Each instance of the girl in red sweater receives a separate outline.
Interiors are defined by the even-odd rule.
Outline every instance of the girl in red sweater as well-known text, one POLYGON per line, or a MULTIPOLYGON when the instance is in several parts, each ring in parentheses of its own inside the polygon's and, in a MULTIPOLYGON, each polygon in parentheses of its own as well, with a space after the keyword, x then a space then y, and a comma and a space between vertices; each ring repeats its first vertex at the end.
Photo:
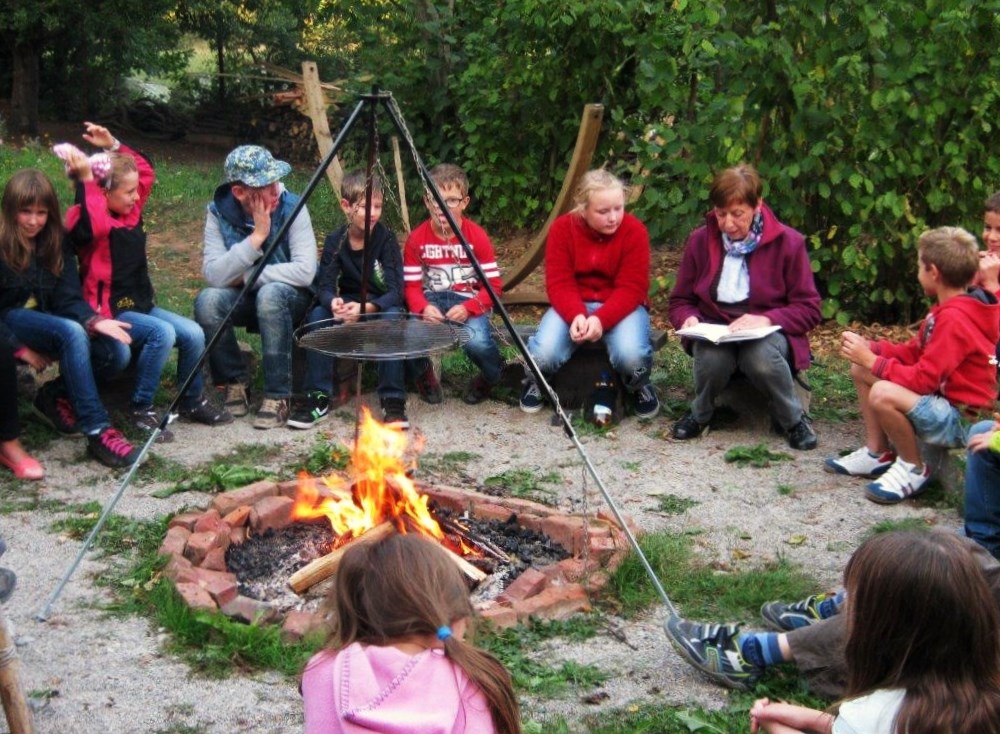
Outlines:
MULTIPOLYGON (((581 344, 603 340, 608 350, 610 361, 633 400, 635 416, 650 419, 659 411, 658 397, 650 381, 652 358, 648 304, 650 249, 648 233, 641 221, 625 211, 624 184, 608 171, 591 170, 581 178, 574 196, 575 208, 554 221, 547 237, 545 266, 547 294, 552 307, 545 313, 534 336, 528 342, 528 350, 545 376, 555 374, 581 344)), ((535 413, 543 407, 542 395, 533 377, 529 374, 522 391, 519 407, 527 413, 535 413)))

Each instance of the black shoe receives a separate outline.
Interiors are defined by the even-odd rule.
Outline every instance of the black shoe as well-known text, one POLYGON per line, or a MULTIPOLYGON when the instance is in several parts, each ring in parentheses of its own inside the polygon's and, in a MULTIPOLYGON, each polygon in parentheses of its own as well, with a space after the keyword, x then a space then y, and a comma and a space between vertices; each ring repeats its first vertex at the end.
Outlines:
POLYGON ((204 396, 193 407, 180 409, 180 416, 185 420, 211 426, 228 424, 233 422, 234 417, 225 410, 214 405, 204 396))
POLYGON ((816 435, 811 426, 811 420, 808 416, 803 415, 799 422, 787 431, 787 437, 790 447, 797 450, 811 450, 816 448, 818 444, 818 440, 816 435))
MULTIPOLYGON (((160 426, 160 418, 152 406, 146 407, 133 407, 130 409, 129 420, 133 427, 138 429, 146 433, 151 433, 160 426)), ((170 430, 164 427, 157 436, 156 443, 168 443, 173 441, 174 437, 170 430)))
POLYGON ((647 383, 633 394, 634 413, 637 418, 644 419, 654 418, 659 411, 660 405, 656 390, 652 384, 647 383))
POLYGON ((409 429, 409 422, 405 411, 406 399, 386 397, 380 400, 383 413, 383 423, 404 430, 409 429))
POLYGON ((33 411, 61 435, 65 437, 78 437, 82 436, 75 413, 69 399, 50 383, 46 383, 38 390, 33 405, 33 411))
POLYGON ((531 414, 539 412, 545 403, 540 390, 535 380, 528 378, 524 381, 519 403, 520 408, 523 412, 531 414))
POLYGON ((117 468, 129 466, 137 460, 141 450, 134 447, 118 430, 108 426, 98 434, 87 436, 89 453, 106 466, 113 468, 117 468))
POLYGON ((308 429, 326 420, 329 416, 330 404, 329 398, 323 391, 312 391, 307 394, 300 404, 294 408, 287 422, 288 427, 300 429, 308 429))
POLYGON ((0 603, 4 603, 9 599, 13 592, 16 585, 16 576, 14 572, 5 568, 0 568, 0 603))
POLYGON ((480 373, 474 377, 469 383, 462 397, 463 401, 468 404, 477 404, 489 398, 492 393, 493 387, 480 373))
POLYGON ((674 439, 681 440, 687 440, 695 438, 701 435, 708 428, 708 424, 702 424, 697 421, 689 410, 678 422, 677 420, 672 429, 672 435, 674 439))

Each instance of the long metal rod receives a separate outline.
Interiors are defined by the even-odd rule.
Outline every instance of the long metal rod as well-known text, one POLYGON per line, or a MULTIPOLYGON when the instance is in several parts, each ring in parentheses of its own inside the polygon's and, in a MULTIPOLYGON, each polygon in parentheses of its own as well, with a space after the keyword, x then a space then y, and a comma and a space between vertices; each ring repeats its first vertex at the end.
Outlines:
POLYGON ((509 314, 491 285, 483 269, 429 173, 420 156, 391 95, 387 94, 381 97, 399 133, 405 140, 426 188, 430 191, 438 207, 444 213, 453 232, 460 243, 482 286, 487 292, 516 347, 553 406, 566 433, 576 448, 615 519, 644 568, 658 594, 672 615, 676 616, 677 612, 622 514, 608 491, 559 401, 556 393, 549 384, 514 325, 509 314))
POLYGON ((57 600, 132 480, 142 461, 160 432, 165 429, 186 391, 204 365, 205 361, 231 319, 240 301, 253 288, 274 251, 308 200, 344 142, 348 133, 368 102, 362 99, 355 107, 329 152, 316 170, 289 216, 265 248, 258 262, 220 326, 208 341, 195 366, 182 382, 159 424, 142 446, 139 455, 122 479, 117 490, 105 504, 95 524, 75 558, 41 610, 33 618, 44 623, 48 618, 52 607, 57 600))

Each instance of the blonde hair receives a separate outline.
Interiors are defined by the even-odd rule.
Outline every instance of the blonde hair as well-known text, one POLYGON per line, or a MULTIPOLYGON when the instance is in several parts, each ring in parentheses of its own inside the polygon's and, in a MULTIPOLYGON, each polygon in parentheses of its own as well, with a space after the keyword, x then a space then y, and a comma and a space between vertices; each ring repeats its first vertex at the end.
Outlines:
POLYGON ((122 179, 129 174, 139 172, 133 156, 117 153, 109 153, 110 167, 107 174, 99 183, 106 191, 112 191, 121 184, 122 179))
POLYGON ((977 274, 979 266, 979 250, 976 238, 963 228, 946 226, 926 231, 918 239, 919 258, 925 267, 936 266, 944 283, 952 288, 961 288, 967 286, 977 274))
POLYGON ((460 166, 448 163, 443 163, 437 165, 429 171, 430 176, 436 186, 440 189, 450 185, 457 186, 462 193, 463 197, 468 195, 469 191, 469 182, 467 174, 460 166))
POLYGON ((57 195, 51 182, 42 171, 34 169, 23 169, 14 174, 5 186, 0 205, 0 257, 12 270, 24 273, 34 257, 46 269, 57 276, 61 274, 63 265, 62 250, 64 231, 61 219, 61 210, 57 195), (17 216, 20 210, 29 206, 40 206, 46 208, 48 213, 46 225, 35 237, 33 242, 29 242, 22 234, 17 225, 17 216))
MULTIPOLYGON (((367 181, 365 171, 352 171, 343 177, 341 185, 341 198, 345 200, 352 205, 362 200, 365 197, 367 181)), ((380 195, 384 192, 381 180, 378 175, 373 174, 372 181, 372 187, 373 195, 380 195)))
POLYGON ((574 205, 573 211, 579 213, 585 210, 594 192, 604 190, 619 190, 624 196, 626 188, 621 179, 604 169, 593 169, 582 175, 574 191, 573 199, 574 205))
MULTIPOLYGON (((324 602, 323 617, 329 629, 325 646, 336 651, 355 642, 381 646, 412 636, 433 636, 458 620, 472 617, 474 612, 464 576, 439 545, 419 535, 395 533, 372 544, 353 543, 343 555, 332 589, 324 602)), ((495 728, 499 734, 521 734, 517 701, 509 674, 494 656, 452 635, 442 641, 446 656, 478 686, 489 704, 495 728)))

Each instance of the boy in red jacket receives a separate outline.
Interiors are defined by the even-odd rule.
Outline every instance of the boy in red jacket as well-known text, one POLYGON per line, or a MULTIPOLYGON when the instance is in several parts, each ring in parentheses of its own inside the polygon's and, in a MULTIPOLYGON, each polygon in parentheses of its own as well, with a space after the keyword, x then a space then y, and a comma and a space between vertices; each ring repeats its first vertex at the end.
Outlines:
POLYGON ((845 456, 825 460, 827 470, 845 475, 879 477, 866 486, 866 496, 877 503, 894 504, 920 493, 931 473, 922 462, 917 441, 949 447, 964 446, 967 440, 965 420, 989 413, 997 397, 995 352, 1000 330, 1000 306, 993 294, 981 289, 966 289, 980 267, 976 238, 961 228, 943 227, 925 232, 919 239, 919 281, 926 295, 937 300, 913 340, 900 344, 884 341, 869 341, 850 331, 843 332, 841 354, 852 362, 851 372, 857 391, 866 433, 866 445, 845 456))
MULTIPOLYGON (((476 404, 488 398, 501 376, 502 359, 489 322, 492 306, 490 295, 478 278, 462 246, 444 214, 429 194, 424 198, 430 214, 429 219, 414 229, 406 240, 403 257, 404 295, 409 310, 431 321, 446 319, 466 324, 472 334, 463 348, 480 371, 470 382, 462 398, 467 404, 476 404)), ((501 294, 502 282, 492 243, 484 229, 462 215, 469 202, 468 177, 460 167, 452 164, 439 164, 430 171, 430 175, 497 296, 501 294)))

